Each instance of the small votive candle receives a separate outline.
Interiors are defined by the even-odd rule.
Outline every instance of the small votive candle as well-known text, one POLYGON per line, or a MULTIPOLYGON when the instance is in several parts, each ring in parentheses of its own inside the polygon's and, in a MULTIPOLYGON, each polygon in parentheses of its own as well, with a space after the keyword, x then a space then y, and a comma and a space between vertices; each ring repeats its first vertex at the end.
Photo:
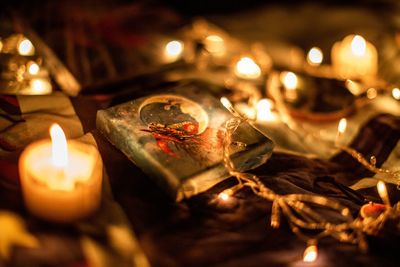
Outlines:
POLYGON ((52 140, 43 140, 28 145, 21 155, 19 162, 19 169, 22 191, 26 208, 33 214, 41 218, 58 222, 69 222, 83 218, 89 215, 98 209, 101 201, 102 181, 102 161, 99 152, 94 146, 76 141, 67 141, 61 127, 56 124, 50 128, 52 140))
POLYGON ((334 71, 342 78, 351 79, 363 79, 372 78, 376 76, 378 68, 378 54, 374 45, 367 41, 362 37, 358 35, 349 35, 339 42, 336 42, 332 48, 331 55, 332 63, 334 71))

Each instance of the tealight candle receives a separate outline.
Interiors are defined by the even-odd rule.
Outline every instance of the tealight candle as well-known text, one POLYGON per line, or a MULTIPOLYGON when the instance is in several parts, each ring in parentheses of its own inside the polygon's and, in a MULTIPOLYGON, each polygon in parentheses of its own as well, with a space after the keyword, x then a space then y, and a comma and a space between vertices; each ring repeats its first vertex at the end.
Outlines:
POLYGON ((331 50, 332 63, 334 71, 342 78, 356 79, 358 78, 362 79, 369 78, 376 76, 378 67, 378 56, 377 51, 373 44, 369 43, 362 37, 358 35, 349 35, 340 42, 335 43, 331 50))
POLYGON ((19 169, 23 196, 26 207, 33 214, 44 219, 60 222, 69 222, 86 217, 96 210, 100 205, 102 185, 102 161, 99 152, 94 146, 76 141, 67 141, 61 127, 56 124, 51 127, 51 140, 43 140, 30 144, 23 152, 19 161, 19 169))

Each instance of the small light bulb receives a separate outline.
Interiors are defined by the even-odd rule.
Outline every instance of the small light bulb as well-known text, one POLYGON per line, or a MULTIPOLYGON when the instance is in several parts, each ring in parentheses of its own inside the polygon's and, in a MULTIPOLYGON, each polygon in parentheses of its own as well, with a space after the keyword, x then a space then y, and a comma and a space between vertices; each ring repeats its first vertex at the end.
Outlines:
POLYGON ((233 108, 231 102, 225 97, 221 97, 220 101, 223 105, 223 106, 229 110, 233 108))
POLYGON ((276 118, 272 111, 273 104, 271 100, 269 99, 261 99, 257 104, 257 108, 256 106, 257 112, 257 120, 264 121, 274 121, 276 118))
POLYGON ((283 72, 281 75, 281 81, 286 89, 289 90, 296 90, 298 82, 298 79, 295 73, 291 72, 283 72))
POLYGON ((224 39, 217 35, 210 35, 205 38, 205 46, 208 51, 212 54, 216 55, 217 56, 222 56, 225 52, 226 48, 225 47, 224 39))
POLYGON ((392 95, 394 99, 399 100, 400 100, 400 89, 398 88, 393 88, 392 91, 392 95))
POLYGON ((312 262, 316 261, 316 260, 318 256, 318 250, 316 245, 309 245, 305 250, 303 256, 303 261, 306 262, 312 262))
POLYGON ((320 48, 316 47, 312 47, 308 53, 307 58, 308 63, 311 65, 317 66, 321 64, 323 60, 323 54, 320 48))
POLYGON ((225 192, 221 192, 218 196, 219 199, 223 201, 228 201, 230 198, 229 194, 228 194, 225 192))
POLYGON ((243 57, 236 63, 235 68, 235 72, 237 76, 242 78, 249 79, 256 79, 260 77, 261 75, 261 69, 255 62, 252 58, 248 57, 243 57))
POLYGON ((34 53, 34 47, 30 40, 29 40, 25 38, 19 42, 18 49, 19 54, 25 56, 33 55, 34 53))
POLYGON ((376 89, 374 88, 369 88, 367 91, 367 98, 369 99, 373 99, 377 97, 378 93, 376 89))
POLYGON ((378 193, 385 205, 390 206, 390 202, 386 186, 384 182, 382 181, 378 181, 377 186, 378 193))
POLYGON ((351 45, 351 49, 354 55, 358 56, 362 56, 365 54, 366 50, 366 43, 365 39, 361 36, 356 34, 352 40, 351 45))
POLYGON ((170 61, 174 61, 180 58, 182 54, 184 49, 184 45, 181 41, 175 40, 168 42, 165 47, 165 54, 166 58, 170 61))
POLYGON ((28 72, 32 75, 37 75, 39 72, 40 68, 38 64, 34 62, 29 62, 28 65, 28 72))
POLYGON ((345 118, 341 118, 343 119, 340 119, 338 126, 338 131, 341 135, 342 134, 346 131, 347 125, 347 119, 345 118))
POLYGON ((52 89, 52 85, 51 84, 48 80, 42 79, 33 79, 30 81, 30 85, 31 91, 30 89, 31 94, 41 95, 43 94, 47 94, 51 93, 52 89))

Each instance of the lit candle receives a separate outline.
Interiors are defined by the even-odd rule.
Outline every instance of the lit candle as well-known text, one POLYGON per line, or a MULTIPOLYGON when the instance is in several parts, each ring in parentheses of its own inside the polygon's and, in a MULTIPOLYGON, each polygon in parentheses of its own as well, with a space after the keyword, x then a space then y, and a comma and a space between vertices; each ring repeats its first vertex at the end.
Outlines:
POLYGON ((51 127, 51 140, 43 140, 30 144, 23 152, 19 161, 19 170, 23 195, 26 207, 33 214, 44 219, 60 222, 68 222, 83 218, 89 215, 99 207, 101 198, 102 178, 102 161, 99 153, 94 146, 75 141, 67 141, 61 127, 56 124, 51 127))
POLYGON ((248 57, 242 57, 236 62, 234 70, 235 74, 239 77, 245 79, 258 79, 261 75, 261 69, 255 62, 252 58, 248 57))
POLYGON ((377 51, 373 44, 369 43, 362 37, 358 35, 349 35, 340 42, 335 43, 332 48, 331 55, 332 63, 334 71, 342 78, 359 78, 363 79, 368 78, 372 78, 377 75, 378 63, 378 56, 377 51))

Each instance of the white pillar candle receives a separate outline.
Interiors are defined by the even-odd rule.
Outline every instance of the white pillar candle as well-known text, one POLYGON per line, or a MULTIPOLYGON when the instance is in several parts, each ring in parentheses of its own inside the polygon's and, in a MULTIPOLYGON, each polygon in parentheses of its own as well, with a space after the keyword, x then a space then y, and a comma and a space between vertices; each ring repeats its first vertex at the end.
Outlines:
POLYGON ((378 54, 374 45, 367 41, 362 37, 358 35, 349 35, 339 42, 336 42, 332 48, 331 55, 332 63, 334 71, 342 78, 351 79, 366 79, 375 77, 378 69, 378 54))
POLYGON ((51 127, 52 140, 43 140, 30 144, 23 152, 19 161, 19 169, 23 196, 26 207, 33 214, 41 218, 59 222, 69 222, 86 217, 96 210, 99 206, 101 201, 102 179, 102 161, 98 150, 92 145, 70 140, 67 142, 61 128, 57 125, 51 127))

